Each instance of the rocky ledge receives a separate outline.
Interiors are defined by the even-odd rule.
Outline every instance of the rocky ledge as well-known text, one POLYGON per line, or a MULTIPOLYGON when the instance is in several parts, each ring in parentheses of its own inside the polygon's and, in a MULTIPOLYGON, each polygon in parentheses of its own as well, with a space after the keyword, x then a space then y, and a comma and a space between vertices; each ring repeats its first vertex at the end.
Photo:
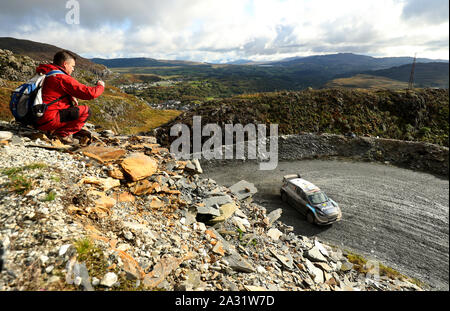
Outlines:
POLYGON ((202 168, 197 161, 178 161, 151 136, 117 136, 108 130, 98 134, 91 128, 84 129, 77 138, 79 145, 65 146, 57 139, 50 139, 42 133, 3 122, 0 126, 0 224, 0 290, 147 290, 246 291, 313 290, 317 291, 380 290, 422 290, 407 277, 383 273, 378 263, 369 261, 356 265, 348 260, 356 255, 318 240, 294 234, 292 228, 279 221, 281 209, 267 214, 265 209, 252 201, 252 196, 258 189, 244 180, 228 188, 218 185, 214 180, 202 178, 202 168))

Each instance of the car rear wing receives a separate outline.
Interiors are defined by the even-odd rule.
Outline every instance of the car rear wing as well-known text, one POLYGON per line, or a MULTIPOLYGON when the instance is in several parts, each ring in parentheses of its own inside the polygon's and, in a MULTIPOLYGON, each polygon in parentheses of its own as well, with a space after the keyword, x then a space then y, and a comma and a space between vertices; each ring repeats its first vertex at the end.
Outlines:
POLYGON ((289 174, 291 175, 287 175, 283 176, 283 182, 285 182, 291 179, 300 178, 301 178, 300 174, 289 174))

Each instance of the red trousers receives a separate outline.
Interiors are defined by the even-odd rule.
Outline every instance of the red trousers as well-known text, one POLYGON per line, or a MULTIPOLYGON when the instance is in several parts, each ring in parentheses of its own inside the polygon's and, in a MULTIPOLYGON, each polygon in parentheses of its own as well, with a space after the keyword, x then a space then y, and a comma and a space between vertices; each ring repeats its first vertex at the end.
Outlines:
POLYGON ((91 114, 90 110, 88 106, 77 106, 61 110, 47 111, 42 118, 38 120, 36 128, 42 131, 49 131, 56 135, 61 137, 65 137, 76 133, 81 130, 81 129, 88 119, 91 114))

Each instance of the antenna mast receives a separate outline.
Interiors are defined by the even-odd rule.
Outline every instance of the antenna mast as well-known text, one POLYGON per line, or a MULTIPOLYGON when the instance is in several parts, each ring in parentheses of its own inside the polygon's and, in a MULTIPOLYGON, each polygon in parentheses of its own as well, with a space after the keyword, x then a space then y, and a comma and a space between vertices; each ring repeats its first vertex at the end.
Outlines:
POLYGON ((410 77, 408 85, 408 89, 413 89, 414 83, 414 78, 416 62, 416 57, 417 53, 415 53, 415 54, 412 66, 410 77))

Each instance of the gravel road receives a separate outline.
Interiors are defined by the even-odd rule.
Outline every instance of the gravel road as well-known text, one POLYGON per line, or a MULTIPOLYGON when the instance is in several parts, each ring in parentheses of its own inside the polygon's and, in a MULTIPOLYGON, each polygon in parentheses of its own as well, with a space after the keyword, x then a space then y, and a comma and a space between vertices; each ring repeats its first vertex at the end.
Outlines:
POLYGON ((243 179, 255 184, 259 192, 254 197, 255 201, 266 208, 268 212, 278 208, 283 208, 281 221, 294 227, 297 234, 310 237, 315 235, 321 240, 378 260, 404 274, 418 279, 430 285, 433 290, 449 290, 449 181, 427 174, 386 165, 338 160, 310 160, 306 161, 280 162, 274 171, 261 171, 256 163, 236 163, 214 167, 207 164, 203 166, 205 176, 213 179, 222 185, 229 186, 243 179), (281 201, 279 194, 282 176, 298 172, 302 177, 316 184, 340 205, 343 215, 342 221, 326 227, 318 227, 307 223, 303 216, 294 209, 281 201))

